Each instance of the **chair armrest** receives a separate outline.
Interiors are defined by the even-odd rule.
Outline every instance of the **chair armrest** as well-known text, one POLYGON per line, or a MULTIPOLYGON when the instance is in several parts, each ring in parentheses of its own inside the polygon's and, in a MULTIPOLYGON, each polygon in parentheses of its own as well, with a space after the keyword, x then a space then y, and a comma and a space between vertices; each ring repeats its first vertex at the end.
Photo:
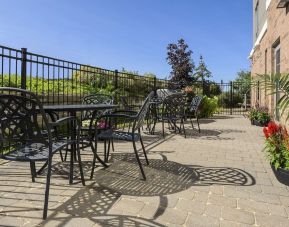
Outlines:
POLYGON ((121 113, 117 114, 111 113, 113 114, 107 114, 100 117, 101 118, 116 118, 121 117, 125 118, 134 119, 136 118, 136 115, 132 115, 122 114, 121 113))
POLYGON ((75 117, 69 116, 71 117, 65 117, 58 120, 54 122, 49 123, 49 125, 53 127, 62 125, 72 121, 77 122, 78 125, 79 123, 79 121, 77 117, 75 117))
POLYGON ((123 114, 127 115, 130 114, 134 114, 129 116, 137 115, 139 113, 137 111, 127 110, 118 110, 111 113, 112 114, 123 114))

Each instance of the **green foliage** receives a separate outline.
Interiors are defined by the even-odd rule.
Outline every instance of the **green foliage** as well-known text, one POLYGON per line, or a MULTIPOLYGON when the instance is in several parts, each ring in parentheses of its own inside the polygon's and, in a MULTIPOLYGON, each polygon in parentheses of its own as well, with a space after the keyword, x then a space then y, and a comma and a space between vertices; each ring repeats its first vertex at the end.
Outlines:
MULTIPOLYGON (((274 95, 278 92, 281 96, 276 107, 277 108, 279 108, 281 112, 280 111, 281 116, 285 114, 289 107, 289 74, 285 75, 279 74, 274 74, 270 75, 258 75, 260 76, 256 79, 261 82, 261 89, 270 91, 269 93, 270 95, 274 95)), ((289 115, 287 112, 286 121, 289 119, 289 115)))
POLYGON ((200 111, 199 115, 201 118, 205 118, 212 117, 214 113, 217 113, 218 111, 218 98, 216 97, 210 98, 206 96, 204 96, 201 103, 200 107, 200 111))
MULTIPOLYGON (((50 80, 43 78, 31 77, 27 77, 26 86, 31 91, 39 94, 40 93, 50 93, 71 94, 71 93, 78 94, 84 92, 88 88, 84 85, 79 83, 75 80, 70 79, 56 80, 50 80)), ((21 86, 20 76, 14 75, 3 75, 2 78, 3 78, 3 82, 0 86, 7 87, 11 87, 20 88, 21 86)))
POLYGON ((285 127, 277 124, 274 122, 270 122, 267 127, 264 128, 263 131, 266 138, 264 151, 265 151, 270 162, 276 169, 281 168, 289 170, 289 140, 288 133, 285 127))
POLYGON ((260 107, 256 108, 252 108, 249 112, 249 118, 252 122, 254 120, 259 122, 263 125, 267 125, 268 123, 271 119, 270 115, 267 108, 263 107, 260 107))
POLYGON ((250 95, 250 92, 247 91, 250 91, 252 83, 251 76, 251 72, 249 71, 242 70, 237 73, 237 77, 234 82, 235 86, 234 87, 235 90, 238 90, 239 93, 243 95, 246 94, 250 95))
POLYGON ((222 99, 220 99, 220 103, 221 101, 223 102, 218 104, 222 105, 225 108, 235 108, 239 107, 240 103, 243 103, 243 97, 242 95, 238 93, 236 94, 237 93, 232 94, 232 99, 231 101, 231 96, 230 92, 224 92, 222 95, 222 99))
POLYGON ((205 80, 210 78, 212 75, 210 71, 208 70, 203 58, 202 55, 200 57, 199 64, 195 71, 195 74, 194 75, 196 80, 198 80, 205 81, 205 80))

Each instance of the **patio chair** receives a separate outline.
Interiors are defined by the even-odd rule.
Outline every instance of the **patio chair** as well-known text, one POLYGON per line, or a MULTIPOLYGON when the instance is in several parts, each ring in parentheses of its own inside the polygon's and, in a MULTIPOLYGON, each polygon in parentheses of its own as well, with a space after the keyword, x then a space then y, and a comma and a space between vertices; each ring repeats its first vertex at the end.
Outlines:
POLYGON ((142 106, 140 105, 132 105, 128 104, 128 101, 127 96, 121 96, 120 99, 120 103, 122 106, 124 110, 133 110, 138 109, 142 106))
MULTIPOLYGON (((99 131, 98 127, 95 127, 96 132, 95 133, 95 147, 91 147, 95 155, 93 159, 91 174, 91 180, 93 177, 94 171, 97 154, 96 156, 97 148, 97 144, 98 140, 105 140, 109 141, 114 140, 131 141, 133 144, 134 151, 138 165, 139 165, 140 171, 144 180, 146 180, 146 178, 139 156, 136 146, 136 141, 140 141, 147 166, 149 163, 146 153, 141 134, 141 129, 145 121, 146 116, 150 105, 150 102, 154 94, 152 91, 148 96, 137 114, 133 111, 126 110, 122 111, 117 111, 111 114, 104 115, 100 118, 105 119, 106 124, 109 125, 109 129, 99 131), (133 122, 131 127, 129 131, 117 129, 118 119, 122 120, 120 122, 126 121, 128 119, 133 122)), ((108 149, 106 160, 108 159, 109 153, 108 149)))
POLYGON ((184 125, 186 116, 185 115, 186 98, 183 93, 175 93, 165 97, 163 101, 161 110, 158 117, 159 119, 162 123, 162 134, 165 138, 164 125, 166 121, 172 129, 173 128, 176 133, 176 129, 177 130, 181 133, 183 131, 186 139, 186 133, 184 125), (178 121, 180 121, 180 126, 176 126, 178 121))
MULTIPOLYGON (((37 175, 35 164, 35 162, 48 162, 47 176, 45 193, 45 197, 43 215, 43 219, 46 219, 47 215, 49 193, 51 173, 52 163, 52 158, 55 153, 69 146, 76 146, 78 156, 81 179, 84 186, 84 181, 78 142, 79 134, 77 133, 76 137, 73 141, 68 133, 66 140, 57 141, 52 132, 53 128, 63 126, 68 123, 72 124, 73 128, 79 133, 80 126, 76 117, 68 117, 60 119, 54 122, 49 123, 47 116, 40 101, 36 95, 31 92, 15 88, 4 88, 6 87, 0 89, 0 158, 5 160, 25 162, 30 163, 32 182, 35 182, 35 178, 37 175), (44 129, 47 134, 43 133, 44 129)), ((71 163, 71 170, 73 169, 73 163, 71 163)), ((69 174, 73 174, 72 170, 69 174)))
MULTIPOLYGON (((80 141, 81 149, 92 146, 90 144, 93 140, 94 127, 95 119, 103 115, 111 112, 113 110, 109 110, 105 109, 106 110, 97 110, 99 111, 88 110, 81 113, 81 123, 82 127, 81 128, 81 136, 80 141)), ((104 94, 92 94, 84 97, 82 101, 82 104, 113 104, 114 100, 113 96, 104 94)), ((104 141, 105 151, 106 149, 106 141, 104 141)), ((114 150, 113 140, 112 142, 112 149, 114 150)), ((67 156, 67 155, 67 151, 65 155, 65 161, 67 156)), ((98 125, 97 127, 103 127, 98 125)))
POLYGON ((202 97, 200 96, 195 96, 192 100, 188 109, 188 113, 187 117, 191 120, 190 121, 193 129, 194 127, 192 119, 194 117, 196 118, 198 126, 198 132, 200 133, 201 131, 199 121, 199 109, 202 99, 202 97))

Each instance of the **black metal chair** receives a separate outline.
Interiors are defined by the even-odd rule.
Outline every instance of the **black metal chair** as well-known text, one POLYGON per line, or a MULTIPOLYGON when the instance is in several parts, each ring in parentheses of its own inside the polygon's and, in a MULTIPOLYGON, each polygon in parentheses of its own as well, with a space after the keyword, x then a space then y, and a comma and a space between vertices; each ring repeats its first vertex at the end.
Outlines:
POLYGON ((141 105, 131 105, 128 103, 127 96, 121 96, 120 99, 120 103, 122 107, 122 109, 126 110, 133 111, 137 109, 141 108, 141 105))
POLYGON ((187 117, 191 120, 190 121, 193 129, 194 127, 192 119, 194 117, 196 118, 198 126, 198 132, 200 133, 201 131, 199 121, 199 109, 202 99, 202 97, 200 96, 195 96, 192 100, 188 109, 188 113, 187 117))
MULTIPOLYGON (((15 88, 4 88, 6 87, 0 89, 0 158, 3 159, 13 161, 29 162, 31 171, 32 182, 34 182, 37 175, 35 164, 35 162, 47 162, 48 165, 43 216, 43 219, 46 219, 47 215, 49 192, 52 163, 52 158, 55 153, 70 146, 76 146, 78 156, 81 178, 83 185, 85 184, 83 175, 78 142, 79 138, 79 131, 80 125, 76 117, 68 117, 60 119, 54 122, 49 123, 47 116, 40 101, 36 95, 31 92, 15 88), (52 132, 53 128, 63 126, 68 123, 72 124, 71 126, 78 132, 74 139, 69 132, 66 139, 58 140, 54 137, 52 132), (46 133, 42 133, 44 129, 46 133)), ((73 162, 71 162, 70 177, 73 173, 73 162)))
MULTIPOLYGON (((111 113, 112 110, 100 110, 96 111, 90 110, 89 111, 85 111, 81 113, 81 148, 91 147, 91 143, 94 142, 94 134, 95 130, 94 127, 96 126, 100 129, 104 130, 105 129, 105 125, 100 122, 97 123, 99 124, 95 124, 97 119, 106 114, 111 113)), ((113 96, 104 94, 92 94, 84 97, 82 101, 82 104, 113 104, 114 100, 113 96)), ((104 141, 104 145, 105 149, 104 149, 106 152, 107 146, 106 141, 104 141)), ((113 140, 112 142, 111 140, 112 148, 114 150, 113 140)), ((103 165, 104 165, 103 161, 99 160, 103 165)))
MULTIPOLYGON (((150 102, 154 94, 155 93, 151 92, 146 99, 144 103, 137 114, 133 111, 126 110, 122 111, 117 111, 111 114, 107 114, 102 116, 101 118, 104 119, 106 123, 109 127, 104 130, 99 131, 97 127, 95 127, 95 145, 92 149, 95 155, 94 156, 92 165, 91 178, 92 180, 93 176, 94 170, 97 157, 96 153, 97 151, 97 144, 98 140, 106 140, 108 141, 115 140, 132 141, 135 154, 143 179, 146 180, 146 178, 137 150, 136 145, 136 141, 140 141, 145 159, 148 166, 149 163, 141 135, 141 129, 145 121, 146 116, 150 105, 150 102), (129 131, 125 130, 118 130, 117 125, 119 123, 126 122, 127 118, 128 120, 133 121, 132 126, 129 131)), ((106 160, 108 160, 109 150, 106 155, 106 160)))
POLYGON ((165 136, 164 127, 165 122, 167 122, 171 128, 173 128, 176 133, 176 130, 178 130, 180 134, 183 131, 186 139, 186 133, 184 125, 186 117, 185 110, 186 102, 186 98, 184 94, 182 93, 175 93, 165 97, 162 103, 162 107, 158 117, 162 123, 162 131, 163 137, 165 136), (180 126, 176 126, 178 121, 180 121, 180 126))

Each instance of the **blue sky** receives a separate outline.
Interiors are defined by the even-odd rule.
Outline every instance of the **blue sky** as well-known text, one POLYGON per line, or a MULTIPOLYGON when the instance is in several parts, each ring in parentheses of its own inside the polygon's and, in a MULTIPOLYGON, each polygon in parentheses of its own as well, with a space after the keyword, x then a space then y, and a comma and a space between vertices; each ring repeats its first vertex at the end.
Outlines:
POLYGON ((201 53, 213 74, 213 79, 219 83, 221 79, 228 81, 235 78, 237 72, 241 69, 249 69, 250 63, 247 58, 252 47, 252 0, 224 0, 220 1, 208 0, 88 0, 9 0, 2 0, 0 10, 0 45, 17 48, 26 47, 28 51, 72 61, 110 69, 119 69, 123 67, 127 70, 138 71, 140 73, 151 72, 162 78, 169 76, 170 68, 166 61, 166 46, 170 43, 175 42, 180 38, 184 38, 193 52, 193 58, 196 64, 201 53))

